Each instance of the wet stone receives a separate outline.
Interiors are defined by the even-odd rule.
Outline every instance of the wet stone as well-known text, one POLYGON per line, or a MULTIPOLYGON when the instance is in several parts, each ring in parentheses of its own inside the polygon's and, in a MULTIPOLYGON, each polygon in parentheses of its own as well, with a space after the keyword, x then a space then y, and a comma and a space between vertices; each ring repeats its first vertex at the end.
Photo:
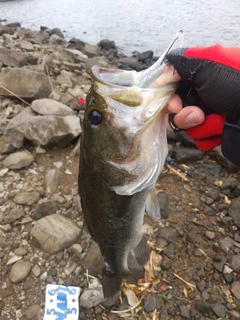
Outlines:
POLYGON ((150 293, 144 300, 144 310, 147 312, 151 312, 155 309, 159 310, 163 306, 162 301, 159 296, 159 295, 155 293, 150 293))

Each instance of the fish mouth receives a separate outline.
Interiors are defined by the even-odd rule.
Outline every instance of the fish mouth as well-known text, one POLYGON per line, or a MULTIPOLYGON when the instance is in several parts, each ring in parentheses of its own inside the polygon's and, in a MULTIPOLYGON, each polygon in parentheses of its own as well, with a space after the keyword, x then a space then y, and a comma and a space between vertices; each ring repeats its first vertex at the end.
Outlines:
POLYGON ((106 100, 108 104, 114 111, 113 113, 120 116, 120 118, 123 113, 125 117, 128 112, 128 117, 138 122, 139 126, 145 124, 144 127, 164 108, 168 101, 176 90, 178 84, 172 83, 159 87, 155 81, 154 86, 142 88, 137 85, 140 72, 106 68, 95 66, 93 66, 91 70, 92 74, 94 90, 106 100), (133 108, 136 110, 129 110, 133 108))

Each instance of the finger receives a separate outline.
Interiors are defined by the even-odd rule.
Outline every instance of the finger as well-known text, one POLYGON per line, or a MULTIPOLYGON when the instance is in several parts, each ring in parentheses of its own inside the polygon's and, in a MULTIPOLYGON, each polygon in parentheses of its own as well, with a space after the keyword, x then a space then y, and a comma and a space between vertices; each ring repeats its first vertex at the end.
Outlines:
POLYGON ((169 83, 173 82, 177 82, 181 80, 181 78, 179 74, 176 71, 173 66, 174 65, 167 65, 163 73, 157 80, 157 85, 159 86, 163 86, 169 83))
POLYGON ((169 100, 169 101, 166 107, 165 108, 165 112, 168 114, 174 113, 175 114, 179 112, 182 108, 182 101, 180 97, 176 94, 169 100))
POLYGON ((182 109, 182 110, 175 115, 173 120, 175 125, 179 128, 182 129, 188 129, 193 127, 199 125, 204 122, 205 118, 205 114, 204 113, 199 107, 193 106, 189 106, 182 109))

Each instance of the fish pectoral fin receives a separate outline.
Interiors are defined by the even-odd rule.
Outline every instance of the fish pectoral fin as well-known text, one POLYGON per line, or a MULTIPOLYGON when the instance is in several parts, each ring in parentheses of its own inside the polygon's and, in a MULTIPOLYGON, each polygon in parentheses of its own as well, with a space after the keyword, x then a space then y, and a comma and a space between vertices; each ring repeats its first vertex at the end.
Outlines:
POLYGON ((110 298, 114 296, 119 292, 120 294, 121 284, 123 279, 123 275, 122 274, 110 275, 104 272, 103 275, 102 283, 103 289, 104 298, 106 299, 110 298))
POLYGON ((146 203, 146 211, 149 216, 154 220, 160 220, 161 218, 160 210, 160 206, 158 201, 155 189, 154 187, 153 189, 151 189, 148 195, 146 203))
POLYGON ((145 234, 143 234, 141 240, 138 244, 132 251, 133 255, 139 264, 139 265, 143 266, 144 265, 149 261, 150 257, 150 249, 147 242, 148 240, 148 236, 145 234))

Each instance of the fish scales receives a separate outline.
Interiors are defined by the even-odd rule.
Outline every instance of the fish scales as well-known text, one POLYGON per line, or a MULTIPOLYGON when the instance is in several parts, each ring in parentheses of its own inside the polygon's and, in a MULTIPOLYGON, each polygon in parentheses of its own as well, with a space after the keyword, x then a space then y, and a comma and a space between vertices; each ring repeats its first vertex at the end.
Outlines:
POLYGON ((157 87, 156 80, 164 70, 164 58, 172 45, 179 45, 182 40, 182 34, 178 34, 170 46, 154 65, 147 70, 139 72, 96 67, 92 67, 92 86, 86 98, 86 108, 82 128, 80 152, 79 178, 78 180, 80 197, 85 221, 90 233, 99 246, 103 259, 104 267, 102 280, 104 296, 108 298, 116 294, 120 289, 122 280, 127 279, 135 282, 127 265, 128 255, 132 254, 140 265, 145 265, 149 258, 150 250, 147 244, 147 237, 141 233, 145 210, 153 219, 160 219, 160 211, 155 192, 155 184, 164 164, 167 153, 166 126, 166 116, 163 109, 177 88, 177 84, 171 84, 161 88, 157 87), (147 79, 144 77, 144 71, 147 79))

